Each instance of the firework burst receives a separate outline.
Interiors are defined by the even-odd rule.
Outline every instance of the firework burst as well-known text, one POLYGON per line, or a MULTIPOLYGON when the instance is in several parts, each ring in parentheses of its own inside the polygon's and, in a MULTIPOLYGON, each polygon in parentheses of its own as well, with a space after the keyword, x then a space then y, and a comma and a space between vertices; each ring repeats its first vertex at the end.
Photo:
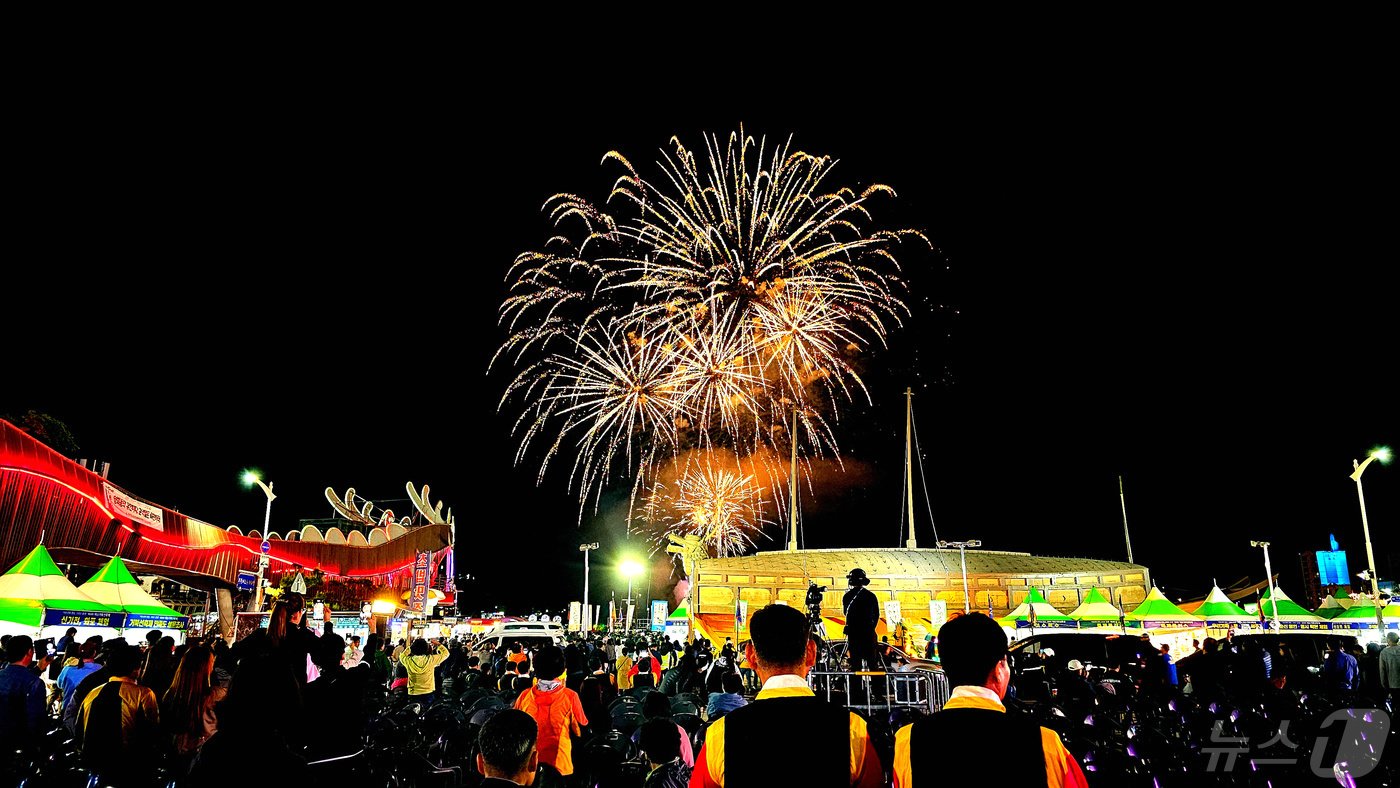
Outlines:
POLYGON ((671 485, 659 484, 647 495, 643 508, 658 546, 664 544, 671 533, 696 535, 713 555, 724 556, 741 554, 754 545, 754 539, 771 521, 765 517, 765 503, 761 488, 754 475, 718 466, 711 454, 702 459, 688 462, 683 472, 671 485))
MULTIPOLYGON (((557 194, 544 205, 557 230, 542 250, 520 254, 508 274, 509 292, 499 314, 509 333, 492 362, 519 368, 501 403, 521 402, 519 463, 534 442, 550 441, 539 474, 567 447, 575 451, 570 482, 585 503, 618 476, 629 480, 634 494, 655 487, 656 463, 687 448, 724 448, 739 456, 783 456, 795 440, 803 459, 840 454, 829 421, 841 403, 868 396, 852 359, 872 346, 880 346, 908 313, 901 297, 905 288, 895 251, 904 240, 928 241, 916 231, 872 229, 871 201, 894 192, 882 184, 859 189, 827 185, 836 161, 744 135, 742 129, 724 139, 710 134, 698 154, 674 138, 657 163, 659 177, 648 181, 621 153, 609 152, 603 162, 623 169, 601 208, 574 194, 557 194), (787 428, 795 411, 799 415, 797 432, 787 428)), ((733 538, 716 541, 733 549, 733 538)))

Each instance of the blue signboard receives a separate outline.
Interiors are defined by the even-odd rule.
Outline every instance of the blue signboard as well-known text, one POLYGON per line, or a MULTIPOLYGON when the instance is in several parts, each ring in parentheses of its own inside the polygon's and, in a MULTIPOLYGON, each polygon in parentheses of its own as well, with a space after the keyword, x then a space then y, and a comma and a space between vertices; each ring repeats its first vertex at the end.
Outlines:
POLYGON ((1347 562, 1346 552, 1341 550, 1315 552, 1319 571, 1319 581, 1321 585, 1349 586, 1351 582, 1347 562))
POLYGON ((669 614, 669 607, 666 600, 651 600, 650 630, 654 632, 662 632, 665 630, 666 620, 669 614))
POLYGON ((104 627, 109 628, 120 628, 125 614, 119 611, 115 612, 85 611, 74 611, 55 609, 45 609, 42 626, 104 627))
POLYGON ((188 618, 181 616, 135 614, 126 614, 124 628, 131 629, 156 629, 185 630, 188 618))
POLYGON ((237 575, 236 586, 237 590, 244 591, 251 591, 255 589, 257 576, 254 572, 240 570, 237 575))

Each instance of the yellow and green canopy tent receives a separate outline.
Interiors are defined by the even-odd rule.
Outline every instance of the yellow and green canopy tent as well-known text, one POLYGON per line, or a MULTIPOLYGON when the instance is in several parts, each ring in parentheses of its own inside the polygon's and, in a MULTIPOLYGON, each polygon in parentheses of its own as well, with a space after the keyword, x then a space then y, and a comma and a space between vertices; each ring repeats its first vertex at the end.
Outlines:
POLYGON ((1068 616, 1079 623, 1080 628, 1093 629, 1109 627, 1117 628, 1123 625, 1124 619, 1121 610, 1110 602, 1102 591, 1096 588, 1092 588, 1085 596, 1083 602, 1068 616))
POLYGON ((144 590, 121 560, 115 556, 78 589, 94 600, 119 609, 126 614, 123 628, 184 630, 186 626, 187 617, 161 603, 144 590))
POLYGON ((1208 626, 1222 626, 1244 624, 1259 624, 1258 616, 1253 615, 1229 599, 1217 584, 1202 604, 1194 610, 1194 614, 1204 618, 1208 626))
POLYGON ((1037 589, 1032 588, 1021 604, 1015 609, 996 621, 1006 627, 1046 629, 1056 628, 1063 629, 1072 629, 1078 626, 1077 622, 1069 616, 1062 613, 1047 602, 1037 589))
POLYGON ((1158 588, 1154 587, 1139 606, 1125 616, 1127 621, 1133 625, 1145 629, 1185 629, 1204 627, 1204 621, 1200 617, 1187 613, 1166 598, 1158 588))
POLYGON ((120 628, 123 617, 122 610, 93 599, 73 585, 58 567, 44 546, 39 544, 24 558, 0 577, 0 620, 37 629, 47 626, 80 626, 120 628))

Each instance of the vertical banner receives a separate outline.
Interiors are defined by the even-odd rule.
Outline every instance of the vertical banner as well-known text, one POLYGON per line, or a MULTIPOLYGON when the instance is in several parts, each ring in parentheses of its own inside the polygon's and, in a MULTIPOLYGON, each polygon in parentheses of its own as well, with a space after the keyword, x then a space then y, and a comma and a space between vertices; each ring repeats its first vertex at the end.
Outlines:
POLYGON ((946 600, 930 600, 930 630, 936 634, 940 629, 943 624, 947 623, 948 617, 947 604, 946 600))
POLYGON ((742 632, 747 628, 748 608, 748 604, 747 600, 740 600, 736 603, 735 618, 735 629, 734 640, 736 644, 740 641, 742 632))
POLYGON ((577 632, 584 626, 583 621, 582 604, 576 601, 569 604, 568 630, 577 632))
POLYGON ((626 614, 626 622, 625 629, 629 631, 632 629, 635 608, 635 604, 630 601, 627 603, 626 614))
POLYGON ((885 617, 887 629, 892 632, 902 619, 900 603, 897 599, 884 602, 885 617))
POLYGON ((431 562, 431 552, 427 551, 417 552, 413 568, 411 591, 408 608, 414 612, 423 613, 426 607, 430 566, 431 562))
POLYGON ((608 627, 609 631, 617 629, 617 617, 616 600, 610 600, 608 607, 608 627))
POLYGON ((455 547, 450 546, 446 557, 445 580, 445 592, 449 595, 455 594, 455 547))
POLYGON ((666 620, 669 614, 669 604, 664 600, 652 600, 651 604, 650 623, 650 630, 654 632, 664 632, 666 625, 666 620))

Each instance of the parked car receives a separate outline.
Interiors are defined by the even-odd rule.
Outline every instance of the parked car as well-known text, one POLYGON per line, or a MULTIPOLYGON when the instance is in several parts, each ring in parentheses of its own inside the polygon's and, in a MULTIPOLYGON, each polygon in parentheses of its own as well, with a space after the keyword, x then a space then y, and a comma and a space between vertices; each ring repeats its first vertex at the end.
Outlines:
POLYGON ((471 643, 471 650, 476 651, 486 648, 496 649, 503 645, 507 647, 514 643, 519 643, 528 650, 536 649, 548 645, 562 645, 564 640, 564 629, 562 625, 546 621, 513 621, 502 623, 482 634, 471 643))

